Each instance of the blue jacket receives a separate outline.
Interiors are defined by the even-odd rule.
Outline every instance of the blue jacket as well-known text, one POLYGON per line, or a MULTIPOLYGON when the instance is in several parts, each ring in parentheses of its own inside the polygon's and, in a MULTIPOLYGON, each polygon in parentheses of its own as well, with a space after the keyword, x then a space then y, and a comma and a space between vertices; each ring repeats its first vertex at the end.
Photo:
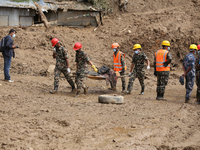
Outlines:
POLYGON ((13 40, 11 36, 9 35, 8 34, 5 38, 4 45, 4 50, 3 55, 6 56, 12 57, 13 55, 13 47, 12 49, 13 44, 13 40))

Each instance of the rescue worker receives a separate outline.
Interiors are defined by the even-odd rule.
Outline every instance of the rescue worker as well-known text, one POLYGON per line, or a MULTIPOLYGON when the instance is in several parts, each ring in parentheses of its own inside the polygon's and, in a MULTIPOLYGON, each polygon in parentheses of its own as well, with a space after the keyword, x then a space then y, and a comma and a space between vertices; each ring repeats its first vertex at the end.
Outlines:
POLYGON ((57 38, 53 38, 51 42, 52 42, 52 46, 54 47, 53 52, 53 56, 54 60, 56 57, 56 63, 54 73, 55 71, 54 80, 54 89, 50 91, 50 93, 55 94, 57 92, 59 84, 59 80, 61 72, 63 73, 66 79, 71 86, 72 87, 72 91, 70 92, 75 92, 75 86, 73 80, 71 79, 70 72, 68 57, 68 54, 66 49, 62 46, 61 45, 58 39, 57 38))
POLYGON ((83 83, 83 79, 84 79, 86 75, 87 63, 89 63, 92 67, 95 72, 98 72, 98 69, 93 64, 90 60, 87 54, 83 51, 82 51, 81 47, 82 49, 82 44, 80 43, 76 43, 73 48, 76 52, 76 61, 75 59, 76 65, 76 76, 75 81, 77 85, 77 91, 76 96, 79 96, 81 88, 85 89, 84 90, 84 94, 87 94, 88 86, 84 85, 83 83))
MULTIPOLYGON (((120 47, 118 43, 113 43, 111 47, 112 47, 113 51, 113 56, 114 70, 116 73, 119 72, 120 76, 125 76, 126 67, 125 58, 125 54, 119 50, 119 46, 120 47)), ((125 77, 123 77, 121 78, 122 84, 122 93, 125 93, 126 82, 125 81, 125 77)), ((115 86, 112 90, 116 91, 116 87, 115 86)))
POLYGON ((156 99, 159 100, 165 99, 164 98, 165 88, 168 82, 170 69, 170 64, 172 60, 172 56, 170 52, 170 42, 168 41, 163 41, 162 44, 162 49, 158 50, 155 54, 154 63, 154 75, 157 76, 157 95, 156 99))
POLYGON ((198 51, 198 55, 197 55, 195 63, 195 68, 196 72, 195 75, 196 73, 196 78, 197 92, 196 96, 197 100, 197 102, 195 103, 200 104, 200 45, 197 46, 198 51))
POLYGON ((129 75, 130 76, 126 94, 131 94, 132 88, 133 88, 133 84, 136 78, 138 78, 139 81, 141 86, 141 91, 140 95, 143 95, 144 94, 145 84, 144 86, 145 73, 145 69, 144 62, 146 59, 147 63, 147 70, 151 69, 150 68, 150 62, 148 58, 143 51, 142 53, 141 50, 141 45, 139 44, 135 44, 133 48, 135 54, 134 54, 132 59, 132 63, 129 75), (134 71, 133 69, 134 67, 134 71))
POLYGON ((119 0, 119 6, 121 11, 123 12, 127 12, 127 10, 128 0, 119 0))
POLYGON ((195 62, 196 58, 194 57, 194 53, 195 54, 197 49, 197 45, 193 44, 191 46, 190 44, 189 50, 190 48, 190 53, 187 55, 186 56, 183 61, 183 69, 184 73, 183 76, 184 76, 186 80, 185 89, 186 87, 185 103, 188 103, 189 99, 191 95, 194 84, 195 76, 195 62))

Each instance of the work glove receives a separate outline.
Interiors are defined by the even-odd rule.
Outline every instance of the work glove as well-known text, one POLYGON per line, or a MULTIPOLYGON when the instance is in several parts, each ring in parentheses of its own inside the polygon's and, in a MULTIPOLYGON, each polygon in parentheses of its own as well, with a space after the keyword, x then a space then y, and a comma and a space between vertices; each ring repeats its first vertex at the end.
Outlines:
POLYGON ((70 68, 67 68, 67 72, 70 73, 70 68))
POLYGON ((97 74, 98 70, 93 64, 92 66, 93 69, 97 74))
POLYGON ((150 70, 150 66, 147 66, 147 70, 150 70))
POLYGON ((130 77, 132 73, 130 71, 129 76, 130 77))
POLYGON ((169 63, 168 62, 164 62, 163 65, 165 67, 167 67, 169 63))
POLYGON ((154 72, 154 76, 157 76, 157 72, 155 70, 154 72))

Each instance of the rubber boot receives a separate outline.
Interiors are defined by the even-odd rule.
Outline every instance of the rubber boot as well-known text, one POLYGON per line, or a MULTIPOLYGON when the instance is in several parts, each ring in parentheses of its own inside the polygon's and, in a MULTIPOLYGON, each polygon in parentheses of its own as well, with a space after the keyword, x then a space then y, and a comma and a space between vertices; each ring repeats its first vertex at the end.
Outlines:
POLYGON ((140 95, 143 95, 144 93, 145 86, 142 86, 140 95))
POLYGON ((200 105, 200 93, 198 91, 197 89, 197 96, 196 94, 197 100, 196 104, 199 105, 200 105))
POLYGON ((160 100, 164 100, 164 93, 160 93, 160 100))
POLYGON ((85 85, 84 84, 83 90, 84 88, 84 94, 86 95, 88 91, 88 89, 89 87, 85 85))
POLYGON ((78 97, 80 94, 80 90, 77 90, 75 97, 78 97))
POLYGON ((130 85, 128 85, 127 90, 126 92, 125 90, 125 93, 126 95, 130 95, 131 93, 131 89, 130 85))
POLYGON ((55 86, 53 90, 49 91, 52 95, 53 94, 57 93, 58 87, 59 86, 55 86))
POLYGON ((157 92, 157 95, 156 100, 160 100, 160 92, 157 92))
POLYGON ((76 91, 75 86, 72 86, 72 91, 69 93, 75 93, 76 91))
POLYGON ((123 86, 122 89, 122 93, 123 93, 127 92, 125 90, 125 86, 123 86))

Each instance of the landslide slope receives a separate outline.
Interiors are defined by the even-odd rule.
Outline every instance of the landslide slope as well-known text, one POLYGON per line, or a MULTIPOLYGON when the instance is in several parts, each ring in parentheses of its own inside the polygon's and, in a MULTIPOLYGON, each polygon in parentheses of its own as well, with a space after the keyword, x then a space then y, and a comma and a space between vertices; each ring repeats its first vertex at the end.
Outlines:
MULTIPOLYGON (((98 66, 105 65, 112 68, 112 51, 110 47, 113 42, 118 42, 121 46, 121 50, 126 54, 128 67, 130 66, 131 58, 133 54, 132 48, 135 43, 140 43, 142 46, 144 51, 150 59, 152 65, 153 63, 154 52, 160 48, 162 40, 170 40, 172 47, 171 51, 173 55, 172 67, 180 67, 180 63, 188 52, 189 45, 193 43, 198 44, 199 42, 199 36, 200 31, 199 24, 200 24, 199 9, 200 2, 197 0, 196 1, 180 0, 175 1, 171 0, 166 1, 162 0, 152 0, 148 1, 142 0, 133 1, 129 1, 128 9, 128 13, 121 13, 117 7, 114 8, 115 12, 108 16, 103 16, 103 25, 94 31, 94 27, 89 27, 81 29, 77 28, 60 27, 56 27, 46 32, 44 27, 26 27, 28 28, 14 27, 18 32, 17 36, 14 40, 21 48, 16 50, 16 58, 13 59, 11 71, 12 73, 33 75, 39 75, 41 74, 46 75, 46 71, 49 65, 55 64, 55 60, 52 59, 52 55, 51 38, 55 37, 59 38, 62 43, 69 52, 70 66, 74 71, 75 67, 75 53, 72 48, 76 42, 82 42, 83 46, 83 50, 87 52, 92 61, 98 66)), ((10 28, 11 27, 1 27, 0 34, 1 38, 7 34, 10 28)), ((1 63, 1 68, 4 66, 1 63)))

